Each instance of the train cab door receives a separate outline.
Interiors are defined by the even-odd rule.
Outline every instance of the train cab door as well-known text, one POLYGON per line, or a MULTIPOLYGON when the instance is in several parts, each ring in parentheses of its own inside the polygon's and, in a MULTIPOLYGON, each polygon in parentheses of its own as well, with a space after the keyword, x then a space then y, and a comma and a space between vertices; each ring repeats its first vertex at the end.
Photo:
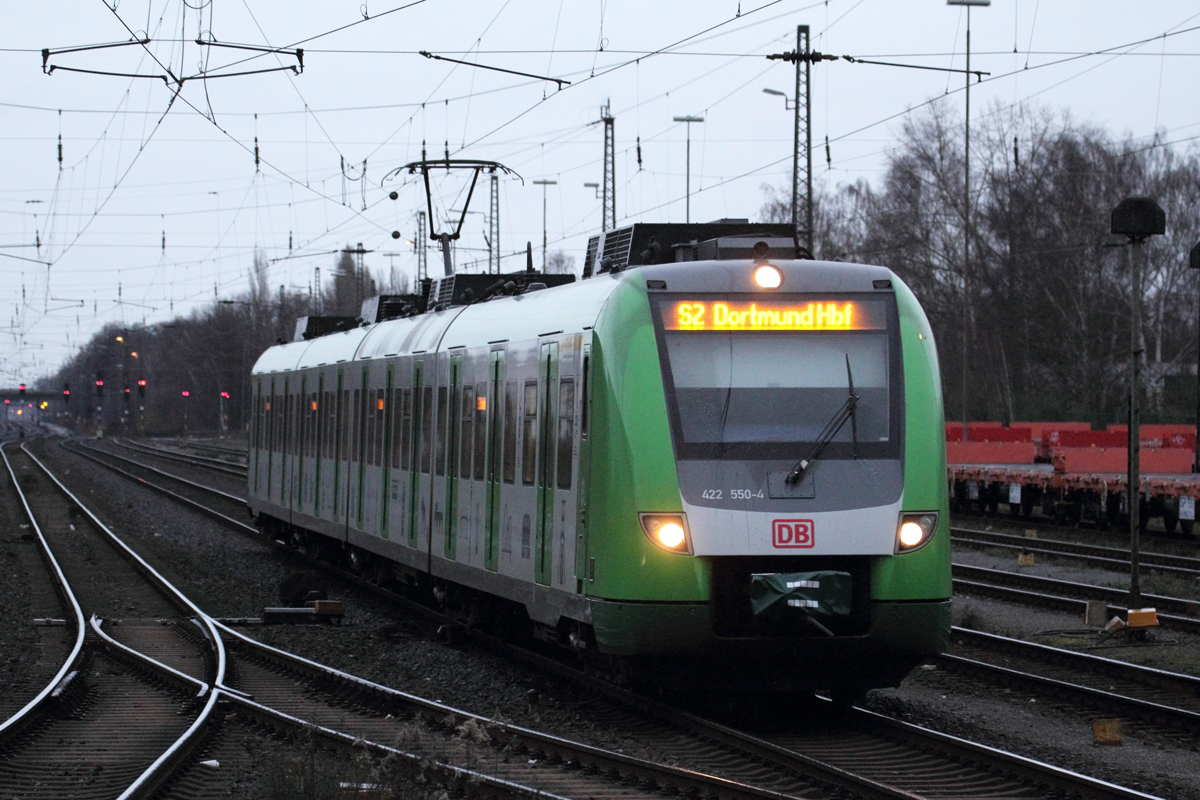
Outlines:
POLYGON ((444 558, 453 561, 457 556, 457 538, 459 530, 459 507, 464 461, 468 477, 470 468, 469 427, 472 411, 470 404, 471 398, 463 390, 463 354, 459 352, 450 356, 448 385, 449 389, 448 410, 450 416, 447 434, 447 457, 444 544, 444 558))
POLYGON ((548 342, 541 345, 539 364, 539 395, 538 402, 540 434, 538 438, 536 493, 537 500, 535 542, 535 583, 548 586, 551 577, 553 558, 553 534, 555 463, 557 426, 558 342, 548 342))
POLYGON ((498 569, 498 543, 500 536, 502 508, 501 473, 502 446, 501 431, 503 419, 500 400, 506 380, 505 359, 506 352, 502 347, 489 352, 489 371, 486 396, 486 443, 484 545, 484 566, 492 572, 498 569))
POLYGON ((427 416, 424 380, 424 362, 420 358, 413 362, 412 386, 411 447, 410 453, 407 533, 408 547, 418 548, 421 511, 420 484, 420 475, 423 467, 428 472, 428 458, 429 446, 426 440, 428 435, 423 422, 427 416))
POLYGON ((579 401, 579 451, 576 486, 576 547, 575 556, 576 594, 587 594, 587 584, 595 578, 588 568, 587 546, 589 510, 588 506, 590 475, 590 395, 591 389, 590 370, 591 366, 590 345, 584 344, 581 351, 579 401))

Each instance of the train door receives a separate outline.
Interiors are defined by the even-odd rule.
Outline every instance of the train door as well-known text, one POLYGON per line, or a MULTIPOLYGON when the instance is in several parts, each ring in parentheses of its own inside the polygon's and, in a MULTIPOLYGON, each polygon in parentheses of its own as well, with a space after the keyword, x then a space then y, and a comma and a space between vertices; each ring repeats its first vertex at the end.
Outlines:
POLYGON ((325 431, 325 376, 323 371, 318 370, 316 377, 317 381, 317 388, 313 397, 312 406, 313 417, 312 452, 314 464, 313 468, 312 515, 318 518, 322 516, 322 499, 323 495, 321 488, 323 445, 323 435, 325 431))
POLYGON ((486 432, 486 462, 485 477, 486 483, 484 533, 484 567, 492 571, 498 570, 498 540, 500 536, 501 516, 501 458, 502 454, 501 439, 502 417, 500 400, 505 380, 505 350, 501 348, 490 351, 489 372, 486 397, 484 405, 486 432))
POLYGON ((266 469, 265 494, 268 501, 273 501, 274 474, 276 441, 275 426, 278 413, 278 402, 275 393, 275 381, 273 377, 269 383, 268 392, 264 405, 265 409, 265 434, 264 448, 266 452, 265 465, 266 469))
POLYGON ((287 509, 289 500, 288 491, 288 481, 290 461, 288 454, 289 438, 291 434, 290 428, 292 413, 292 397, 290 391, 290 379, 284 378, 283 383, 280 407, 282 411, 279 422, 280 435, 279 440, 279 495, 278 499, 281 506, 287 509))
POLYGON ((333 417, 333 424, 329 432, 330 436, 329 447, 333 473, 331 490, 332 504, 331 517, 334 522, 338 522, 341 509, 344 505, 342 486, 344 475, 342 444, 342 433, 344 422, 343 386, 344 380, 343 368, 337 368, 336 387, 333 392, 331 410, 333 417))
POLYGON ((300 375, 300 394, 296 395, 295 410, 296 424, 294 433, 296 442, 292 449, 294 463, 291 471, 295 475, 293 484, 292 501, 294 505, 294 511, 304 512, 305 495, 304 490, 305 458, 308 454, 305 450, 305 443, 308 433, 308 375, 300 375))
POLYGON ((447 400, 450 417, 448 427, 448 460, 446 480, 444 557, 449 560, 457 560, 457 538, 459 527, 458 513, 462 478, 469 478, 470 464, 470 428, 472 411, 470 404, 471 386, 464 392, 463 379, 463 354, 459 352, 450 356, 448 387, 450 392, 447 400))
POLYGON ((541 344, 539 363, 538 402, 541 429, 538 438, 539 445, 536 459, 537 481, 536 486, 537 502, 535 538, 535 582, 547 586, 551 579, 553 550, 554 484, 555 478, 554 461, 556 452, 557 416, 558 351, 559 346, 556 341, 541 344))
POLYGON ((366 468, 368 460, 367 447, 367 434, 369 390, 369 368, 364 366, 360 372, 360 387, 354 390, 353 413, 355 417, 354 426, 354 441, 352 445, 354 464, 352 468, 352 475, 354 498, 354 527, 359 530, 363 530, 366 477, 366 468))
POLYGON ((380 414, 381 439, 377 451, 377 462, 380 466, 379 499, 379 514, 378 535, 384 539, 389 539, 389 503, 392 466, 393 438, 397 436, 396 428, 393 422, 396 416, 394 407, 396 391, 394 387, 394 366, 389 363, 386 368, 384 387, 379 399, 381 405, 380 414))
POLYGON ((429 387, 424 386, 424 359, 416 359, 413 364, 413 387, 412 392, 413 412, 411 422, 411 435, 412 441, 409 477, 409 504, 407 526, 409 547, 418 548, 422 503, 419 494, 421 473, 429 470, 429 431, 426 423, 428 418, 427 409, 430 402, 426 395, 431 394, 429 387))
POLYGON ((576 513, 576 557, 575 562, 576 592, 582 594, 586 593, 587 584, 594 579, 594 572, 590 570, 587 557, 588 504, 590 477, 590 397, 591 387, 590 370, 591 366, 590 345, 584 345, 581 352, 579 418, 579 452, 576 491, 577 504, 576 513))

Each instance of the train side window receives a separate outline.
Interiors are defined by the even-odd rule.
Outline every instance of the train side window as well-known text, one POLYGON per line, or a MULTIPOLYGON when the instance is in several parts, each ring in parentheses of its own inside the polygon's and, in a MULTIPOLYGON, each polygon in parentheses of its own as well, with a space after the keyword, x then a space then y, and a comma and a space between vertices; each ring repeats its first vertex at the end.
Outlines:
POLYGON ((376 423, 376 445, 374 466, 384 466, 387 459, 385 450, 386 444, 387 425, 385 423, 387 417, 388 405, 387 390, 382 388, 377 391, 377 397, 375 405, 376 423))
POLYGON ((350 460, 357 463, 360 459, 360 447, 362 430, 363 414, 363 394, 361 389, 353 389, 351 444, 351 451, 350 460))
POLYGON ((460 477, 465 479, 471 477, 471 466, 473 437, 472 436, 474 389, 473 385, 464 385, 461 390, 460 431, 460 451, 459 455, 460 477))
POLYGON ((290 440, 294 435, 292 429, 293 402, 291 393, 284 396, 284 403, 283 408, 284 410, 281 427, 281 444, 280 451, 286 455, 290 453, 290 440))
POLYGON ((437 407, 436 411, 437 417, 435 450, 436 474, 440 476, 445 475, 446 458, 447 452, 446 448, 448 413, 448 394, 446 386, 440 386, 437 391, 437 407))
POLYGON ((402 406, 401 410, 402 418, 400 433, 400 445, 401 449, 400 458, 400 468, 407 470, 412 469, 411 453, 412 431, 412 405, 413 389, 403 389, 401 400, 402 406))
POLYGON ((505 385, 503 448, 503 481, 508 484, 513 484, 515 480, 516 462, 516 451, 518 412, 518 401, 517 382, 510 380, 505 385))
POLYGON ((479 395, 474 400, 475 432, 474 480, 485 480, 485 461, 487 446, 487 383, 479 385, 479 395))
POLYGON ((391 469, 399 469, 402 462, 400 458, 400 443, 403 438, 404 420, 403 409, 404 389, 391 389, 391 469))
POLYGON ((371 459, 370 463, 374 468, 379 466, 379 451, 383 446, 383 389, 372 389, 371 394, 371 407, 367 409, 367 414, 371 414, 371 459))
POLYGON ((538 394, 536 381, 527 381, 524 387, 524 411, 522 435, 522 482, 526 485, 533 485, 535 481, 536 471, 537 436, 537 418, 538 394))
POLYGON ((350 398, 351 394, 349 389, 342 390, 342 396, 339 413, 341 440, 339 447, 339 458, 342 460, 349 460, 350 454, 351 424, 350 398))
POLYGON ((584 356, 583 361, 580 412, 580 416, 581 438, 587 439, 589 431, 589 406, 588 395, 590 376, 590 356, 584 356))
POLYGON ((433 388, 428 386, 422 389, 421 418, 421 471, 426 474, 430 473, 432 448, 432 437, 433 427, 432 423, 433 415, 432 403, 433 397, 433 388))
POLYGON ((559 396, 559 412, 557 444, 558 452, 556 461, 557 477, 557 488, 562 489, 571 489, 573 460, 575 401, 575 378, 565 378, 560 381, 559 396))
POLYGON ((325 419, 323 452, 321 457, 331 459, 336 457, 335 443, 336 439, 336 410, 334 400, 334 393, 327 390, 324 394, 324 407, 325 419))

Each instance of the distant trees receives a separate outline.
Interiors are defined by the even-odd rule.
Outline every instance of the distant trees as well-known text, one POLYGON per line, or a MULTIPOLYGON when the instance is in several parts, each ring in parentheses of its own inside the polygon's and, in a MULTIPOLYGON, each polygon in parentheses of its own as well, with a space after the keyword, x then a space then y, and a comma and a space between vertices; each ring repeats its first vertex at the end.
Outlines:
POLYGON ((71 386, 71 402, 64 406, 67 424, 92 431, 102 427, 112 433, 176 434, 185 431, 210 434, 221 429, 222 413, 230 432, 244 431, 249 411, 249 371, 259 356, 269 346, 293 339, 297 317, 318 313, 353 316, 359 314, 363 299, 378 293, 376 280, 348 247, 337 255, 331 280, 309 292, 298 292, 279 285, 274 292, 268 282, 268 264, 263 253, 256 253, 249 275, 249 289, 234 298, 222 300, 165 324, 107 326, 50 378, 39 381, 39 389, 59 392, 65 383, 71 386), (103 395, 97 389, 96 380, 104 380, 103 395), (141 392, 139 380, 147 381, 141 392))
MULTIPOLYGON (((972 124, 970 297, 963 295, 964 212, 962 123, 941 103, 907 119, 877 186, 862 181, 821 191, 815 211, 817 257, 883 264, 893 269, 918 294, 936 332, 949 418, 958 418, 962 391, 962 307, 969 302, 969 416, 974 419, 1077 419, 1103 423, 1124 421, 1127 391, 1130 291, 1127 246, 1108 232, 1110 211, 1126 195, 1154 196, 1167 213, 1168 234, 1148 242, 1142 331, 1149 417, 1184 419, 1194 414, 1198 277, 1188 274, 1187 255, 1200 234, 1200 160, 1195 152, 1115 140, 1104 131, 1044 109, 994 110, 972 124)), ((761 215, 765 221, 791 220, 789 203, 769 189, 761 215)))

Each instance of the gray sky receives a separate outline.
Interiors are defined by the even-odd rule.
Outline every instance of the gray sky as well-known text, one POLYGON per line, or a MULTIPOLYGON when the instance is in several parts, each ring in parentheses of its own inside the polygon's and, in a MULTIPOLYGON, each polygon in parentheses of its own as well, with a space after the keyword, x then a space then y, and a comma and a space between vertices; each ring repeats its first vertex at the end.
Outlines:
MULTIPOLYGON (((496 160, 523 177, 501 183, 500 250, 516 254, 532 239, 540 263, 542 189, 534 179, 557 180, 546 189, 549 250, 563 249, 580 263, 587 237, 600 229, 600 202, 584 183, 602 180, 602 126, 592 124, 607 100, 615 116, 618 223, 684 220, 685 128, 673 116, 704 116, 692 129, 692 220, 758 215, 765 185, 790 185, 792 114, 764 86, 792 93, 795 68, 763 57, 795 47, 796 24, 810 24, 815 50, 938 67, 963 67, 966 13, 939 0, 628 2, 425 0, 391 13, 402 1, 120 0, 115 13, 104 0, 54 3, 5 3, 0 10, 0 121, 0 275, 0 386, 50 373, 106 322, 158 322, 244 290, 256 247, 272 260, 268 284, 306 292, 318 267, 327 278, 338 248, 362 242, 376 274, 394 267, 410 275, 415 262, 411 243, 391 239, 393 229, 413 240, 424 193, 410 178, 379 185, 386 172, 420 157, 423 139, 430 155, 496 160), (67 68, 149 75, 228 72, 288 67, 295 57, 197 46, 197 36, 224 43, 304 47, 304 70, 186 81, 177 98, 163 80, 41 70, 41 49, 127 41, 131 30, 151 44, 51 55, 48 63, 67 68), (570 81, 563 85, 423 58, 419 51, 570 81)), ((993 75, 972 89, 972 118, 1026 102, 1058 109, 1120 135, 1190 144, 1200 131, 1193 90, 1200 80, 1200 8, 1184 2, 998 0, 971 13, 972 67, 993 75)), ((831 140, 832 169, 815 146, 815 175, 826 184, 878 179, 904 114, 937 97, 962 115, 962 75, 835 62, 813 67, 813 145, 831 140)), ((483 216, 469 214, 456 258, 462 270, 486 259, 483 216)), ((435 174, 435 217, 462 206, 464 181, 435 174)), ((487 187, 481 182, 470 208, 487 212, 487 187)), ((505 268, 524 266, 515 254, 505 268)))

